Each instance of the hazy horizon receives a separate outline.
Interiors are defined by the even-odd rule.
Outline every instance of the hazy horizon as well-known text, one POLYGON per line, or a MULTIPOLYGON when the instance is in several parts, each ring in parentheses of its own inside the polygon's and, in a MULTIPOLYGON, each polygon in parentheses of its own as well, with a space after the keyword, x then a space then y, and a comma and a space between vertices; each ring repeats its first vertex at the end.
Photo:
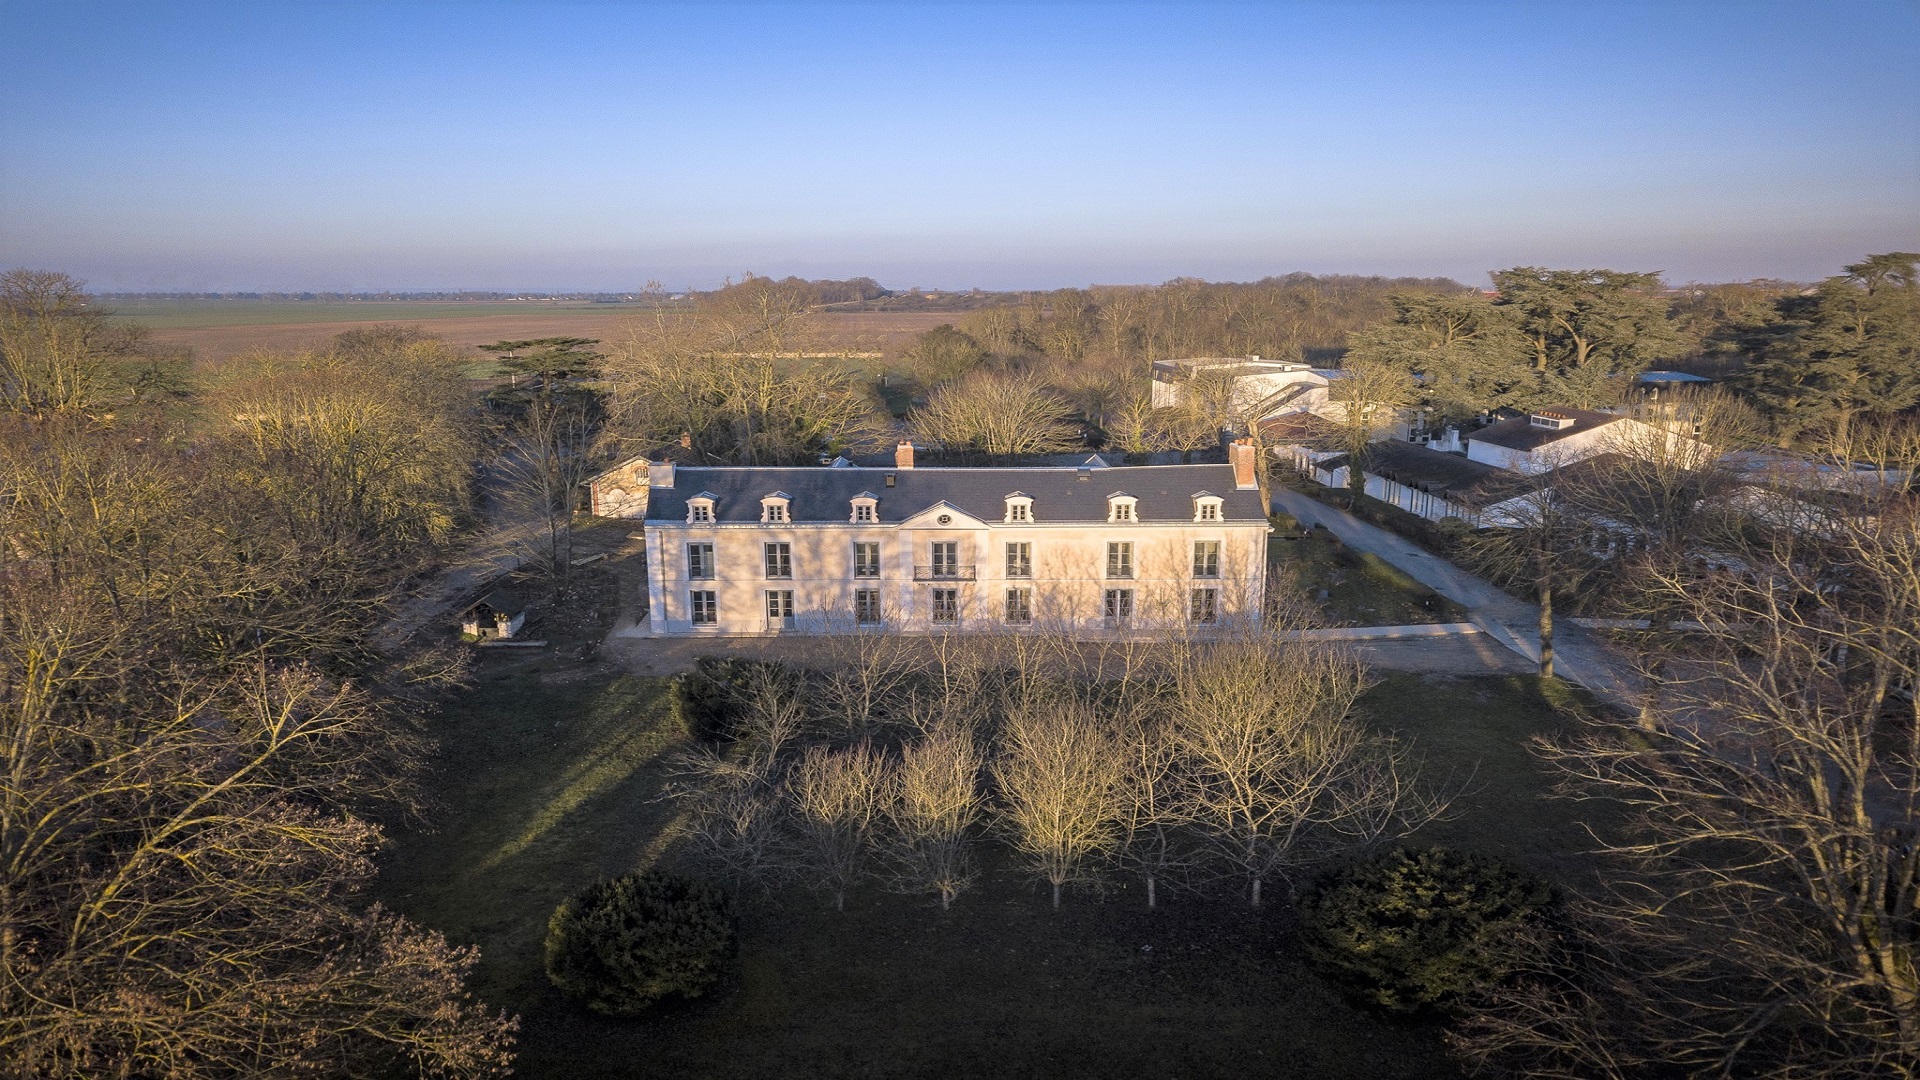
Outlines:
POLYGON ((716 286, 726 276, 873 277, 890 287, 1020 289, 1194 277, 1242 281, 1291 272, 1440 276, 1484 286, 1488 270, 1520 264, 1663 271, 1669 281, 1816 280, 1871 251, 1920 250, 1920 7, 1902 2, 1808 5, 1557 4, 1178 6, 682 6, 439 2, 404 5, 42 5, 0 0, 0 56, 13 76, 0 101, 0 265, 67 270, 102 291, 619 290, 716 286))

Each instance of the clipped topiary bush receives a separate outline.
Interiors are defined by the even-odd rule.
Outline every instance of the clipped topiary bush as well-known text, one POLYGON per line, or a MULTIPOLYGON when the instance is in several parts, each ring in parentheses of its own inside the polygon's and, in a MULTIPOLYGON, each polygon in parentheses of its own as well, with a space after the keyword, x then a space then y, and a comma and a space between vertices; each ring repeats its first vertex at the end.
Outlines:
POLYGON ((545 948, 546 969, 556 988, 598 1014, 616 1017, 634 1016, 667 996, 697 998, 718 983, 735 948, 732 909, 723 891, 705 883, 649 869, 600 882, 561 904, 550 918, 545 948))
POLYGON ((1553 887, 1536 877, 1491 858, 1441 848, 1398 849, 1332 873, 1302 895, 1300 906, 1302 936, 1308 955, 1321 972, 1358 1001, 1392 1012, 1444 1011, 1472 991, 1495 984, 1511 972, 1517 942, 1529 922, 1544 917, 1555 901, 1553 887))

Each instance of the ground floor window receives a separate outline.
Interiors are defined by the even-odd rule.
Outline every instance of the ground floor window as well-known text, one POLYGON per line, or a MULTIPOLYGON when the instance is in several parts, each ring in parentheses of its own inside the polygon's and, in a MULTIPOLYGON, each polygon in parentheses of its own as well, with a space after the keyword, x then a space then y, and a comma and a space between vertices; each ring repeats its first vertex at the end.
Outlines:
POLYGON ((717 624, 717 595, 715 591, 695 590, 690 592, 691 623, 697 625, 710 625, 717 624))
POLYGON ((767 590, 766 595, 766 606, 769 629, 790 629, 794 627, 795 612, 793 594, 793 590, 767 590))
POLYGON ((957 622, 958 612, 958 589, 932 589, 932 607, 931 622, 950 624, 957 622))
POLYGON ((862 624, 877 624, 882 622, 881 593, 876 589, 859 589, 854 592, 854 601, 856 622, 862 624))
POLYGON ((1005 604, 1005 621, 1010 624, 1026 624, 1032 622, 1031 588, 1011 588, 1006 591, 1005 604))
POLYGON ((1217 622, 1218 602, 1218 590, 1213 588, 1197 588, 1190 591, 1190 622, 1208 624, 1217 622))
POLYGON ((1107 589, 1104 593, 1104 615, 1106 623, 1110 626, 1126 625, 1132 619, 1134 604, 1134 589, 1107 589))

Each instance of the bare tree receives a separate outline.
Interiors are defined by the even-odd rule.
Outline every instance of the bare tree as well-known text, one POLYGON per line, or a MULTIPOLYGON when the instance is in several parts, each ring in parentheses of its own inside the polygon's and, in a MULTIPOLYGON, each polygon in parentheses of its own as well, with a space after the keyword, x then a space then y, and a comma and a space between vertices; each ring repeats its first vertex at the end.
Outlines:
POLYGON ((1044 453, 1074 449, 1080 442, 1069 408, 1034 375, 980 372, 935 391, 927 406, 911 419, 916 433, 951 450, 970 450, 1000 456, 1044 453))
POLYGON ((1920 526, 1911 496, 1901 494, 1810 544, 1792 530, 1756 528, 1761 539, 1740 552, 1742 570, 1706 570, 1686 561, 1646 565, 1641 578, 1688 627, 1650 642, 1649 654, 1676 654, 1640 722, 1600 717, 1579 737, 1542 744, 1575 797, 1614 800, 1634 810, 1630 833, 1602 838, 1619 867, 1616 886, 1590 899, 1597 947, 1580 952, 1587 960, 1541 964, 1532 979, 1501 994, 1467 1029, 1462 1042, 1471 1055, 1547 1076, 1626 1076, 1660 1068, 1695 1075, 1776 1077, 1912 1075, 1920 1061, 1920 739, 1920 709, 1913 692, 1920 669, 1920 526))
POLYGON ((115 347, 104 310, 89 303, 83 282, 60 273, 16 269, 0 274, 0 405, 10 410, 31 413, 80 411, 97 403, 103 391, 103 381, 115 347))
POLYGON ((822 746, 809 746, 792 770, 787 783, 788 798, 799 824, 799 863, 806 874, 833 898, 836 910, 844 910, 846 894, 863 874, 882 804, 886 774, 884 758, 865 742, 836 752, 822 746))
POLYGON ((750 277, 715 294, 701 297, 692 311, 663 310, 628 321, 603 365, 610 392, 611 428, 622 444, 645 451, 674 444, 686 433, 700 458, 728 464, 795 464, 809 461, 824 451, 873 444, 884 424, 864 377, 810 351, 813 293, 802 284, 750 277))
POLYGON ((1364 487, 1363 478, 1369 447, 1385 432, 1399 422, 1402 411, 1411 403, 1413 388, 1411 376, 1406 370, 1390 363, 1361 356, 1349 356, 1340 374, 1329 386, 1328 399, 1336 408, 1331 410, 1350 464, 1350 498, 1364 487))
POLYGON ((939 895, 943 911, 972 883, 976 871, 972 855, 973 831, 984 809, 978 782, 983 762, 978 743, 970 731, 952 720, 935 720, 921 736, 904 746, 890 774, 885 813, 887 824, 883 842, 894 867, 894 884, 903 891, 929 891, 939 895))
POLYGON ((1126 726, 1118 737, 1125 767, 1125 797, 1121 805, 1119 858, 1136 872, 1145 886, 1148 908, 1156 908, 1160 886, 1173 876, 1186 873, 1195 861, 1185 833, 1195 822, 1195 812, 1179 772, 1181 751, 1166 725, 1137 720, 1126 726))
POLYGON ((883 623, 862 624, 846 613, 835 613, 834 632, 819 642, 828 668, 818 681, 824 712, 849 731, 866 732, 876 724, 898 718, 912 687, 928 666, 927 649, 922 641, 891 631, 883 623))
POLYGON ((1345 651, 1256 630, 1196 653, 1178 675, 1175 732, 1197 826, 1209 837, 1219 857, 1248 883, 1252 905, 1260 906, 1266 881, 1276 876, 1291 887, 1301 872, 1336 854, 1401 836, 1438 815, 1446 803, 1419 783, 1417 765, 1404 745, 1367 733, 1351 714, 1364 683, 1364 669, 1345 651))
POLYGON ((1000 797, 999 818, 1030 870, 1051 885, 1053 908, 1058 909, 1063 886, 1093 879, 1101 860, 1119 844, 1125 804, 1126 756, 1093 711, 1082 704, 1036 704, 1009 714, 1001 731, 1001 747, 992 769, 1000 797))
POLYGON ((33 596, 0 587, 0 932, 0 1056, 20 1075, 55 1077, 285 1075, 318 1067, 377 1074, 404 1062, 458 1076, 504 1074, 514 1023, 464 999, 462 983, 477 956, 359 900, 372 876, 378 829, 351 811, 349 800, 383 787, 382 710, 365 693, 305 669, 268 666, 203 678, 149 668, 123 621, 40 580, 33 596))
POLYGON ((564 588, 572 565, 575 501, 581 488, 597 471, 593 449, 598 429, 589 407, 575 400, 543 396, 532 401, 515 423, 496 460, 496 469, 503 482, 503 499, 514 518, 524 523, 525 531, 515 534, 518 546, 529 556, 527 561, 554 584, 556 590, 564 588))
POLYGON ((1602 553, 1597 546, 1593 505, 1588 498, 1594 486, 1581 480, 1591 470, 1572 464, 1527 475, 1501 503, 1498 514, 1483 515, 1480 529, 1468 542, 1466 555, 1475 568, 1500 582, 1532 586, 1538 601, 1539 675, 1550 678, 1554 673, 1554 601, 1592 575, 1602 553))

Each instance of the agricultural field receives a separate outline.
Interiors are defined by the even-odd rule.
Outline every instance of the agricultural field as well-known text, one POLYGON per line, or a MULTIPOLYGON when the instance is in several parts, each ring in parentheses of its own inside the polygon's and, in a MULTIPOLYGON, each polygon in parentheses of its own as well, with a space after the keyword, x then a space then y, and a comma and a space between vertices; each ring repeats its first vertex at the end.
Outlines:
MULTIPOLYGON (((430 301, 408 302, 352 301, 138 300, 110 302, 118 318, 147 325, 153 342, 166 348, 191 349, 199 359, 218 359, 257 350, 292 351, 313 347, 344 330, 384 323, 413 323, 456 344, 469 348, 502 340, 560 336, 619 340, 623 320, 652 311, 647 305, 598 303, 582 301, 430 301)), ((821 348, 879 352, 958 315, 939 312, 826 312, 816 317, 821 348)))
MULTIPOLYGON (((1433 1024, 1390 1020, 1351 1006, 1305 965, 1284 902, 1253 911, 1233 883, 1165 898, 1154 912, 1127 881, 1070 893, 1060 912, 988 842, 984 879, 943 914, 936 900, 860 888, 842 912, 801 889, 743 899, 736 970, 714 995, 626 1022, 601 1019, 567 1002, 547 982, 540 943, 554 905, 595 880, 671 859, 675 805, 661 798, 687 737, 668 709, 667 679, 639 675, 594 650, 599 627, 550 619, 533 628, 549 649, 483 651, 474 684, 439 720, 441 748, 427 781, 438 805, 431 828, 398 828, 384 860, 379 899, 457 942, 481 947, 473 992, 521 1017, 519 1074, 543 1077, 1211 1077, 1420 1078, 1457 1076, 1433 1024)), ((1592 875, 1585 825, 1593 808, 1546 799, 1549 777, 1525 749, 1529 735, 1558 732, 1589 706, 1557 686, 1525 677, 1384 675, 1361 702, 1368 722, 1414 743, 1433 782, 1460 791, 1454 815, 1417 838, 1504 856, 1566 883, 1592 875)), ((581 576, 574 589, 610 592, 614 578, 604 563, 581 576)))

